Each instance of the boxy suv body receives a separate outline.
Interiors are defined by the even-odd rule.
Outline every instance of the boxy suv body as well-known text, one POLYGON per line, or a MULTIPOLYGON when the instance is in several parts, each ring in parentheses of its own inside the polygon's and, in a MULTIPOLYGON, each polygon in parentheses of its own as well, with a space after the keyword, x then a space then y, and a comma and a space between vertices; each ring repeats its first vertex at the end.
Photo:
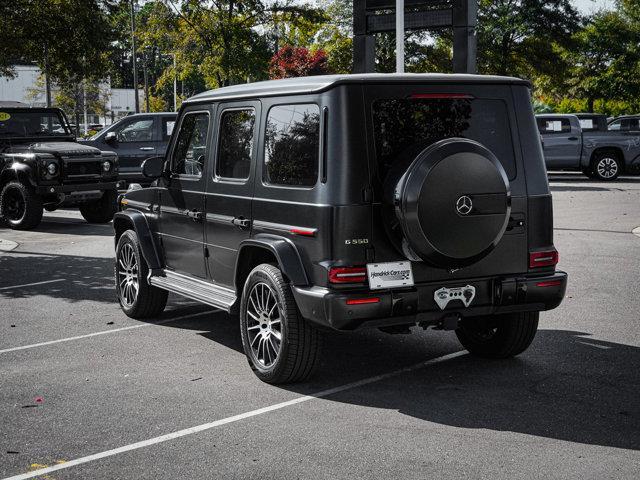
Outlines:
POLYGON ((117 155, 111 152, 103 152, 96 148, 77 143, 66 117, 59 108, 32 108, 11 103, 0 102, 0 218, 12 229, 33 229, 42 221, 43 209, 51 211, 61 208, 78 207, 84 218, 91 223, 105 223, 110 222, 116 210, 118 163, 117 155))
POLYGON ((168 290, 239 315, 243 344, 250 365, 262 380, 275 383, 306 379, 319 356, 320 332, 374 326, 391 333, 405 333, 412 326, 455 329, 463 345, 473 353, 488 357, 509 357, 526 350, 536 332, 539 312, 557 307, 563 299, 567 275, 556 270, 557 253, 553 245, 552 202, 527 82, 511 78, 458 75, 389 75, 371 74, 290 79, 229 87, 197 95, 183 104, 166 158, 147 159, 142 170, 158 180, 155 187, 130 191, 120 200, 121 210, 114 218, 116 249, 115 275, 119 301, 125 313, 135 318, 154 316, 163 310, 168 290))

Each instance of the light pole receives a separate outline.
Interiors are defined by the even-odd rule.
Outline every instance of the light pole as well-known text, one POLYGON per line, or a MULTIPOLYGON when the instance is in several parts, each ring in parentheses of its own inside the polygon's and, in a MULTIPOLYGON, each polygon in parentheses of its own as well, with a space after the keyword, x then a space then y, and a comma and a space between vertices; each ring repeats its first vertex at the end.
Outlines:
POLYGON ((135 23, 135 0, 131 0, 131 27, 132 49, 133 80, 134 85, 134 89, 135 113, 139 113, 140 111, 138 92, 138 84, 137 67, 136 56, 135 23))
POLYGON ((173 110, 177 112, 177 67, 176 54, 174 51, 173 56, 174 77, 173 88, 173 110))

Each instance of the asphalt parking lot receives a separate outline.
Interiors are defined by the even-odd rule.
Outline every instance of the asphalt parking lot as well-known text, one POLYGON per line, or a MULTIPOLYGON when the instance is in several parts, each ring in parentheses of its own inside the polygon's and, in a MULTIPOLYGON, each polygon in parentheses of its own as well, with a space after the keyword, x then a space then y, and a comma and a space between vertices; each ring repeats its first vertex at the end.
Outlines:
POLYGON ((531 348, 517 359, 498 362, 474 359, 462 350, 453 332, 417 331, 410 335, 389 335, 373 330, 327 336, 320 373, 304 385, 275 387, 257 381, 243 355, 237 321, 223 313, 174 296, 161 317, 145 323, 129 319, 119 310, 112 281, 112 226, 90 226, 73 211, 50 212, 35 232, 0 231, 0 478, 82 479, 87 478, 274 478, 639 478, 640 469, 640 236, 631 232, 640 225, 640 177, 627 177, 613 183, 599 183, 574 174, 552 174, 556 245, 560 253, 560 268, 570 273, 567 296, 560 308, 542 315, 540 330, 531 348))

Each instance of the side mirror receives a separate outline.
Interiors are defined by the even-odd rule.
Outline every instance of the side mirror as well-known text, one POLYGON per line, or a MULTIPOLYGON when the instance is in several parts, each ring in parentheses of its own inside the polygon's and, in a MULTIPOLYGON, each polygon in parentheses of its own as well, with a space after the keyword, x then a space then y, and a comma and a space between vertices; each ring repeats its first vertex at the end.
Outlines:
POLYGON ((104 140, 107 143, 113 143, 117 142, 117 136, 116 132, 109 132, 105 135, 104 140))
POLYGON ((158 178, 163 175, 164 167, 164 157, 160 156, 151 157, 143 161, 142 166, 142 172, 145 177, 152 178, 158 178))

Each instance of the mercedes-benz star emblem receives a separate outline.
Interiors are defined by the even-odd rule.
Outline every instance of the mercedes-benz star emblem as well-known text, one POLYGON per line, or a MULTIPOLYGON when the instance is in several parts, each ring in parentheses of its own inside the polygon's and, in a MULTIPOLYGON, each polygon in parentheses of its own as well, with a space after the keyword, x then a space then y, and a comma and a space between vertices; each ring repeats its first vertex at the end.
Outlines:
POLYGON ((472 211, 473 207, 473 203, 471 198, 466 195, 462 195, 464 196, 459 197, 456 203, 456 208, 457 212, 461 215, 468 215, 472 211))

